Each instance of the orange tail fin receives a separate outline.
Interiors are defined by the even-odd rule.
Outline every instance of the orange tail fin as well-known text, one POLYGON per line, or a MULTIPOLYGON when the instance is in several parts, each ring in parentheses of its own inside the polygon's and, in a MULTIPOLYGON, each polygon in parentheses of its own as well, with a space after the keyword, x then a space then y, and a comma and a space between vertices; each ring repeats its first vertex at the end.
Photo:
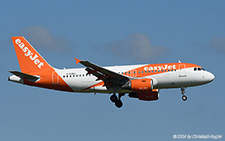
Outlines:
POLYGON ((34 72, 45 71, 53 68, 45 61, 45 60, 32 46, 25 38, 21 36, 16 36, 18 37, 12 37, 13 44, 16 52, 20 67, 21 71, 24 73, 32 74, 34 72))

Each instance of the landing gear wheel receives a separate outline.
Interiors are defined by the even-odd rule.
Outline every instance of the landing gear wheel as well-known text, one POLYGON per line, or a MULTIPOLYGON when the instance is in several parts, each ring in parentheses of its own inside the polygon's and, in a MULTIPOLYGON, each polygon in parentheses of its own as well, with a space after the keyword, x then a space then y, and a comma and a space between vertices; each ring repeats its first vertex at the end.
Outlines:
POLYGON ((121 100, 121 97, 125 95, 125 93, 119 93, 117 98, 117 95, 115 93, 114 94, 110 96, 110 100, 114 103, 116 104, 114 105, 118 108, 120 108, 124 105, 123 104, 121 100))
POLYGON ((183 101, 186 101, 187 100, 187 96, 183 95, 182 98, 183 101))
POLYGON ((117 100, 115 103, 116 107, 120 108, 124 105, 123 104, 121 100, 117 100))
POLYGON ((116 94, 113 94, 110 98, 110 99, 114 104, 118 99, 117 97, 116 94))
POLYGON ((181 92, 183 96, 182 95, 182 100, 185 101, 187 100, 187 96, 185 96, 185 90, 186 88, 185 87, 181 87, 181 92))

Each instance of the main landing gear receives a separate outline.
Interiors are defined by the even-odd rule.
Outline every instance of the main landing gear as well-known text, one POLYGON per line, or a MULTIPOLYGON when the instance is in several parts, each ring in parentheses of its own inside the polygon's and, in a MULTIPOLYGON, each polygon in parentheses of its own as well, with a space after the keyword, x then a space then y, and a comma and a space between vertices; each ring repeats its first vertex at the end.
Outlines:
POLYGON ((110 97, 110 99, 114 104, 115 102, 115 104, 117 108, 121 108, 123 105, 122 100, 121 102, 121 97, 125 95, 124 93, 119 93, 118 96, 118 98, 115 93, 110 97))
POLYGON ((187 96, 185 94, 185 87, 181 87, 181 92, 183 96, 182 95, 182 100, 185 101, 187 100, 187 96))

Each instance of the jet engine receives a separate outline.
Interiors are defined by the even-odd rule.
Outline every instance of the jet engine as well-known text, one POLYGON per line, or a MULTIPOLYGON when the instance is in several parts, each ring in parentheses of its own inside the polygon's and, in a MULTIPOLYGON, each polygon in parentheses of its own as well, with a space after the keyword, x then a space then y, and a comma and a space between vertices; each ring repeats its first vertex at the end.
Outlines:
POLYGON ((153 90, 153 81, 154 80, 145 78, 143 79, 134 79, 129 81, 124 85, 121 87, 124 89, 128 89, 134 92, 138 92, 149 91, 153 90))

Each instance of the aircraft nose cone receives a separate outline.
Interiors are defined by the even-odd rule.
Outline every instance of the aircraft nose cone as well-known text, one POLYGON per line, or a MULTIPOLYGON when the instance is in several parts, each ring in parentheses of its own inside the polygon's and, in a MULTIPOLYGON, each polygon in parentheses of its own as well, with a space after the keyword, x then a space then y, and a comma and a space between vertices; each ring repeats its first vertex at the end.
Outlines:
POLYGON ((215 78, 215 77, 212 73, 208 72, 207 78, 209 82, 213 81, 215 78))

